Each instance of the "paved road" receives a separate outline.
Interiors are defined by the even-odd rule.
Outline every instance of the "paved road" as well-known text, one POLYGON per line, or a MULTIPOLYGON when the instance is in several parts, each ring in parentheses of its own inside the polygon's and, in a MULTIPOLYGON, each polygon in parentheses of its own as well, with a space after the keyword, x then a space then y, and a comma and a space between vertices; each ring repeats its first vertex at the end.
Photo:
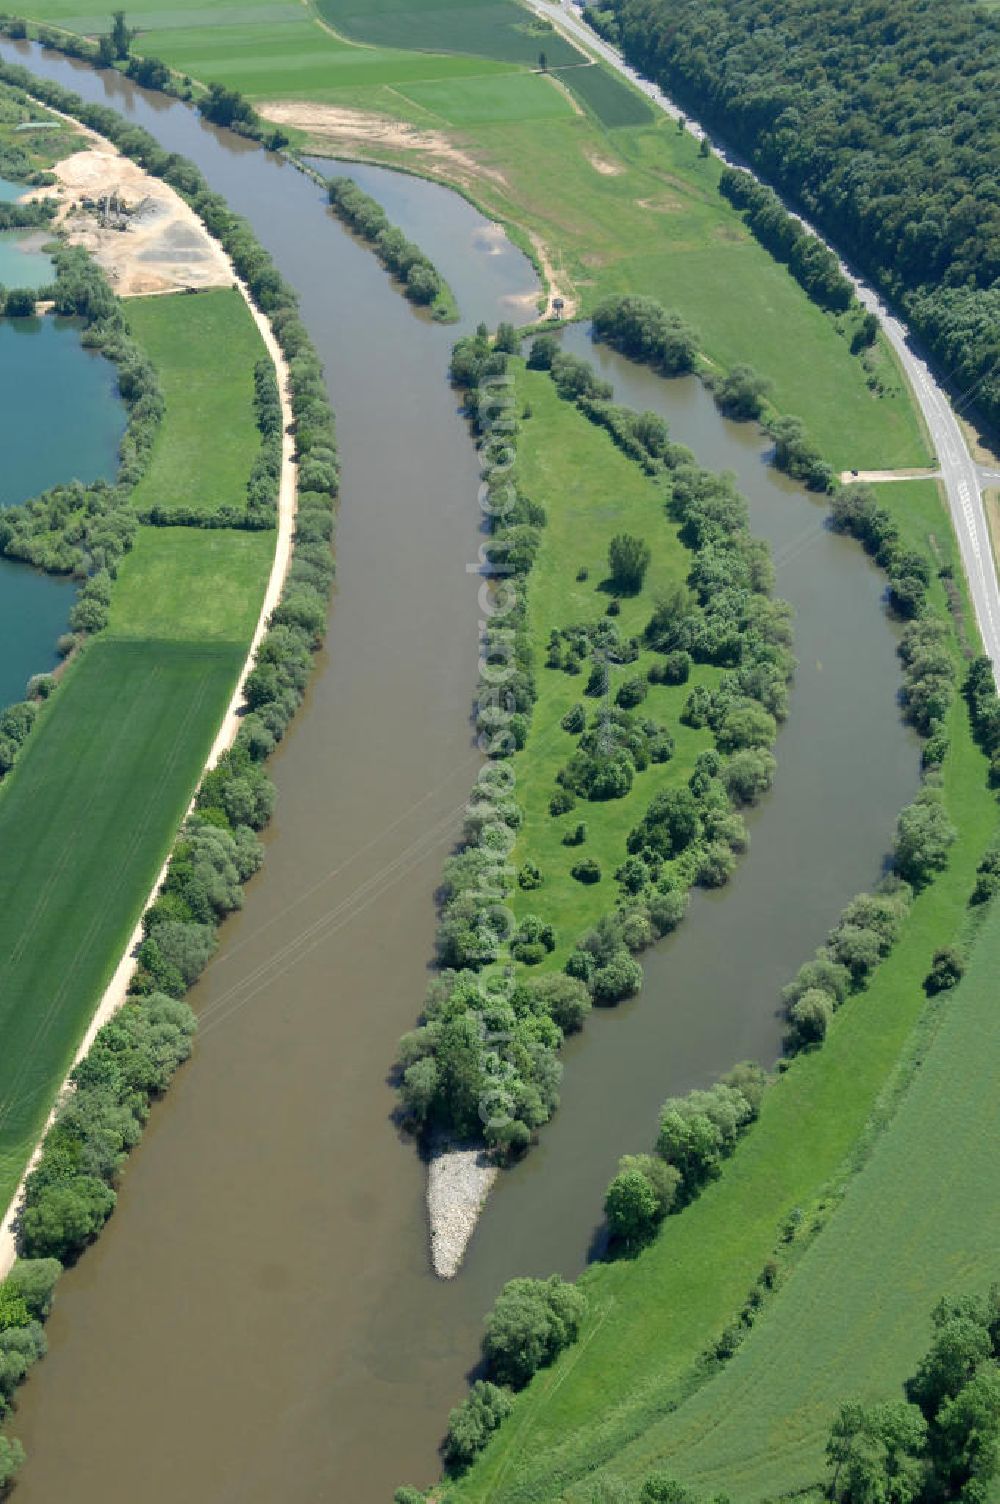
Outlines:
MULTIPOLYGON (((888 339, 900 359, 920 407, 936 453, 984 647, 993 662, 995 675, 1000 683, 1000 586, 993 557, 981 489, 993 476, 975 464, 951 404, 923 358, 912 347, 907 329, 887 309, 875 292, 844 266, 844 273, 851 280, 863 305, 877 315, 888 339)), ((570 0, 527 0, 533 11, 549 20, 631 82, 659 109, 675 120, 685 119, 685 128, 699 140, 706 134, 701 126, 685 114, 654 84, 629 67, 619 52, 594 34, 570 0)), ((714 146, 715 154, 727 162, 750 171, 747 163, 714 146)), ((802 220, 815 235, 816 228, 802 220)))

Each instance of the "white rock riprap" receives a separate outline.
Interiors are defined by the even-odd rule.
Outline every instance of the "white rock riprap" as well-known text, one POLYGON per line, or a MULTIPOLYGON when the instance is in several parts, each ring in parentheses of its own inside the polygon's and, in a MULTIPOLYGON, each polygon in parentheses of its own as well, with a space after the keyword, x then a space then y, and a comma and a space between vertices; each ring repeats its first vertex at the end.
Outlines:
POLYGON ((426 1191, 431 1243, 431 1258, 434 1271, 440 1278, 451 1279, 457 1274, 485 1201, 499 1171, 481 1148, 442 1148, 433 1151, 429 1164, 426 1191))

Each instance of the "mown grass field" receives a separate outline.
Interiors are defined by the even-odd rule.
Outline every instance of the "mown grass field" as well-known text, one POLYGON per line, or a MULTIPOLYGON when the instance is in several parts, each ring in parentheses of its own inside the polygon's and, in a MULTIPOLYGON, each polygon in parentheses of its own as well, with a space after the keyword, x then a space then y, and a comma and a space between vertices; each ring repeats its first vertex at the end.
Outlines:
MULTIPOLYGON (((598 1468, 639 1475, 688 1413, 724 1419, 721 1403, 695 1397, 671 1414, 690 1388, 693 1365, 740 1309, 792 1210, 799 1209, 805 1233, 846 1166, 926 1006, 922 985, 935 949, 953 943, 967 922, 967 902, 979 858, 999 827, 995 796, 985 787, 986 762, 970 739, 964 704, 958 701, 949 716, 952 745, 945 772, 946 806, 959 831, 946 872, 914 901, 901 939, 867 990, 838 1012, 823 1050, 797 1058, 766 1096, 760 1119, 717 1180, 684 1214, 668 1220, 655 1244, 634 1261, 594 1267, 582 1278, 590 1306, 581 1341, 531 1383, 490 1448, 454 1491, 454 1500, 511 1504, 589 1498, 583 1484, 598 1468)), ((760 1464, 788 1430, 793 1466, 805 1424, 813 1463, 830 1417, 834 1382, 824 1400, 787 1416, 773 1396, 791 1393, 781 1364, 809 1384, 810 1344, 804 1337, 800 1346, 780 1351, 777 1372, 762 1361, 755 1374, 755 1399, 771 1418, 758 1446, 760 1464)), ((896 1331, 913 1330, 886 1358, 886 1374, 902 1363, 891 1393, 923 1342, 933 1298, 932 1264, 894 1269, 883 1263, 878 1300, 897 1287, 903 1305, 891 1315, 896 1331)), ((905 1259, 926 1200, 948 1192, 933 1135, 913 1145, 912 1194, 894 1197, 892 1218, 879 1233, 880 1247, 905 1259)), ((926 546, 932 532, 946 561, 955 548, 935 483, 915 482, 881 492, 913 539, 926 546)), ((839 1283, 854 1290, 854 1323, 843 1335, 842 1364, 867 1343, 864 1282, 852 1274, 854 1247, 815 1283, 815 1323, 822 1323, 823 1300, 839 1283)), ((947 1172, 967 1216, 976 1191, 993 1172, 993 1138, 965 1138, 962 1118, 956 1118, 966 1169, 947 1172)), ((796 1274, 740 1353, 749 1356, 800 1276, 796 1274)), ((845 1200, 814 1247, 831 1238, 850 1201, 845 1200)), ((728 1480, 735 1498, 750 1497, 748 1476, 728 1480)), ((951 1262, 940 1268, 943 1289, 961 1273, 951 1262)), ((838 1313, 823 1341, 836 1343, 843 1324, 838 1313)), ((934 1048, 945 1062, 952 1046, 944 1033, 934 1048)), ((983 1057, 982 1080, 996 1076, 991 1057, 983 1057)), ((684 1454, 677 1452, 669 1466, 684 1477, 684 1454)), ((988 1086, 971 1091, 983 1113, 988 1086)), ((934 588, 935 605, 944 608, 943 587, 934 588)), ((970 1278, 983 1246, 975 1241, 970 1278)), ((902 1174, 908 1157, 902 1150, 895 1174, 902 1174)), ((744 1397, 744 1416, 753 1409, 753 1397, 744 1397)), ((772 1476, 761 1492, 778 1492, 772 1476)), ((790 1342, 794 1321, 782 1327, 790 1342)))
MULTIPOLYGON (((660 789, 687 781, 699 752, 714 745, 713 733, 681 726, 678 717, 695 682, 715 683, 719 671, 699 665, 684 686, 652 685, 638 712, 663 724, 677 740, 674 759, 639 772, 627 798, 605 801, 579 800, 572 812, 553 818, 548 808, 558 772, 576 748, 577 739, 561 728, 560 719, 577 701, 586 707, 589 720, 601 703, 585 696, 586 672, 576 677, 544 666, 550 631, 602 619, 611 597, 601 586, 607 575, 607 551, 611 538, 623 529, 647 540, 653 556, 641 593, 623 599, 615 623, 623 637, 642 634, 659 593, 686 578, 693 557, 678 540, 676 527, 666 518, 663 490, 615 447, 609 435, 560 398, 548 374, 526 371, 517 363, 519 404, 530 403, 531 417, 522 421, 518 442, 518 469, 526 495, 546 508, 547 521, 527 589, 538 692, 526 749, 514 757, 518 796, 526 817, 510 859, 515 867, 535 861, 544 878, 542 888, 517 892, 512 904, 518 916, 536 912, 555 925, 558 943, 544 967, 560 969, 577 938, 616 902, 620 891, 613 875, 627 856, 625 839, 660 789), (587 886, 571 877, 571 867, 588 856, 601 862, 602 881, 587 886), (586 843, 565 847, 561 837, 582 821, 588 826, 586 843), (582 567, 589 571, 585 582, 575 578, 582 567)), ((624 679, 644 674, 657 655, 644 651, 637 662, 611 668, 611 697, 624 679)))
POLYGON ((114 969, 186 807, 245 654, 242 643, 120 642, 97 640, 75 662, 27 743, 17 766, 0 787, 0 1050, 0 1201, 6 1206, 97 1000, 114 969))
POLYGON ((132 551, 123 559, 114 588, 109 624, 105 635, 112 638, 217 643, 250 640, 257 620, 274 553, 274 532, 176 527, 142 527, 132 551))
POLYGON ((180 294, 129 300, 126 311, 133 334, 157 367, 165 402, 165 416, 155 439, 150 465, 132 496, 138 510, 160 507, 167 515, 177 508, 208 516, 224 505, 246 508, 246 483, 261 440, 253 415, 253 368, 266 350, 240 292, 222 288, 193 295, 180 294))

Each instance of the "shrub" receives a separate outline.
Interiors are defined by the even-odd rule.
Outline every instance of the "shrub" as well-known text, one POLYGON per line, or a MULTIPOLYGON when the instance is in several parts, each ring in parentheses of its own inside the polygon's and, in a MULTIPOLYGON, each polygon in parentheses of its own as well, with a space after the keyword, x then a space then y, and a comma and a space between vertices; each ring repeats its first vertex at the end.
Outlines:
POLYGON ((623 594, 637 594, 641 588, 651 557, 651 549, 645 541, 629 534, 623 533, 612 538, 608 551, 608 560, 611 579, 616 589, 623 594))
POLYGON ((587 885, 595 884, 601 880, 602 873, 599 862, 592 858, 587 858, 571 867, 571 876, 580 883, 587 885))
POLYGON ((612 955, 610 959, 594 971, 591 984, 594 1001, 606 1005, 614 1004, 636 994, 641 989, 643 977, 642 969, 623 946, 612 955))
POLYGON ((509 1390, 485 1381, 476 1381, 464 1402, 450 1412, 448 1429, 443 1450, 446 1463, 452 1472, 459 1472, 468 1467, 512 1409, 512 1399, 509 1390))
POLYGON ((21 1215, 19 1247, 28 1259, 55 1258, 64 1263, 81 1251, 84 1246, 95 1238, 114 1208, 116 1194, 97 1177, 80 1175, 67 1182, 55 1182, 45 1187, 25 1208, 21 1215))
POLYGON ((905 880, 918 889, 927 885, 947 864, 949 848, 957 837, 957 831, 949 819, 937 790, 925 788, 914 802, 902 811, 897 821, 893 858, 894 870, 905 880))
POLYGON ((649 1238, 657 1222, 657 1200, 649 1180, 637 1170, 620 1171, 609 1185, 603 1205, 611 1237, 630 1247, 638 1246, 649 1238))
POLYGON ((586 1307, 585 1296, 575 1287, 554 1274, 548 1279, 515 1278, 504 1286, 487 1318, 483 1348, 491 1372, 500 1382, 515 1388, 522 1388, 539 1369, 550 1364, 562 1350, 576 1340, 586 1307))
POLYGON ((577 846, 582 844, 586 841, 587 835, 587 826, 585 822, 580 822, 571 830, 566 832, 562 838, 562 844, 568 846, 577 846))
POLYGON ((533 1003, 549 1015, 564 1034, 575 1032, 581 1027, 592 1006, 589 991, 582 981, 563 974, 551 974, 546 976, 528 979, 524 984, 533 1003))
POLYGON ((648 685, 646 680, 639 676, 635 676, 627 679, 620 685, 616 695, 616 704, 623 709, 630 709, 640 704, 648 695, 648 685))
POLYGON ((924 983, 926 993, 931 996, 956 986, 964 973, 964 963, 960 954, 952 948, 938 949, 934 954, 931 969, 924 983))

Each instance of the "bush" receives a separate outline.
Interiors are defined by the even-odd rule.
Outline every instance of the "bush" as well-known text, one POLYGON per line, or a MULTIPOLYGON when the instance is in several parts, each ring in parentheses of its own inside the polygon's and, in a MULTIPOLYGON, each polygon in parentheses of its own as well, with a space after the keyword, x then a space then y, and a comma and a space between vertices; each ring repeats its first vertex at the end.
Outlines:
POLYGON ((95 1238, 114 1208, 116 1201, 115 1193, 96 1177, 80 1175, 67 1182, 55 1182, 45 1187, 23 1210, 20 1223, 19 1248, 28 1259, 57 1259, 64 1264, 95 1238))
POLYGON ((918 889, 927 885, 947 864, 949 850, 958 834, 948 816, 937 789, 925 789, 914 803, 904 809, 898 818, 893 854, 893 866, 898 875, 918 889))
POLYGON ((629 534, 623 533, 615 536, 609 545, 608 560, 611 579, 617 591, 623 594, 637 594, 641 589, 651 558, 651 549, 645 541, 629 534))
POLYGON ((924 982, 925 991, 929 997, 956 986, 964 973, 964 963, 960 954, 952 948, 938 949, 933 957, 931 970, 924 982))
POLYGON ((594 971, 591 984, 592 994, 595 1002, 605 1005, 611 1005, 634 995, 641 989, 643 977, 642 969, 623 946, 609 960, 594 971))
POLYGON ((599 862, 592 858, 587 858, 571 867, 571 876, 580 883, 587 885, 595 884, 601 880, 602 872, 599 862))
POLYGON ((483 1348, 491 1372, 498 1381, 516 1389, 524 1386, 539 1369, 550 1364, 562 1350, 576 1340, 586 1307, 585 1296, 575 1287, 554 1274, 547 1280, 516 1278, 504 1285, 487 1319, 483 1348))
POLYGON ((479 1452, 485 1447, 491 1436, 511 1411, 512 1399, 509 1390, 485 1381, 476 1381, 464 1402, 450 1412, 448 1429, 443 1449, 446 1464, 452 1472, 460 1472, 469 1466, 479 1452))
POLYGON ((589 991, 583 982, 565 975, 551 974, 546 976, 528 979, 523 985, 527 988, 533 1003, 549 1015, 564 1034, 575 1032, 581 1027, 592 1006, 589 991))

